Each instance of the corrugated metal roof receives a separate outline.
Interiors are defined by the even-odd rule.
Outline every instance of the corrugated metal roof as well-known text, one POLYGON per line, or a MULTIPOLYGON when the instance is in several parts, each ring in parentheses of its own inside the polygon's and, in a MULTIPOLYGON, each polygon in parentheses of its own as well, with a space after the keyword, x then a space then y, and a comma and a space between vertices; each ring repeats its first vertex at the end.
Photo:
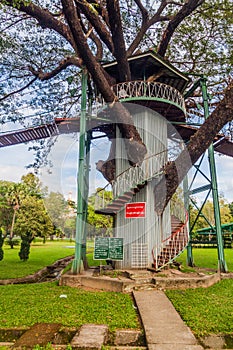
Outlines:
MULTIPOLYGON (((186 75, 181 72, 175 67, 151 50, 132 56, 128 58, 131 73, 132 77, 131 76, 132 80, 142 80, 147 79, 151 76, 158 73, 162 70, 163 73, 156 81, 169 85, 174 87, 181 92, 183 92, 187 86, 190 80, 187 75, 186 75)), ((112 77, 117 78, 117 72, 116 68, 117 62, 113 61, 103 64, 103 67, 112 77)))

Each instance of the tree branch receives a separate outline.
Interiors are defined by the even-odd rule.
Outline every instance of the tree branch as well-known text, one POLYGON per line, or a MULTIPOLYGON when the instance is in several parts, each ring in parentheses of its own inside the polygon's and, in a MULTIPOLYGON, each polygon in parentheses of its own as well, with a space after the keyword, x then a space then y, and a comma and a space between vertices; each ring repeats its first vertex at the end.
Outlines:
MULTIPOLYGON (((32 2, 28 3, 23 1, 19 1, 18 3, 17 1, 17 8, 18 10, 27 14, 36 19, 42 28, 48 28, 53 29, 67 40, 73 46, 74 46, 74 42, 72 41, 72 37, 70 33, 69 28, 61 21, 60 21, 53 16, 47 9, 43 9, 32 2)), ((5 3, 8 6, 15 8, 15 1, 13 0, 6 0, 5 3)))
POLYGON ((54 77, 69 66, 74 65, 81 68, 82 64, 82 62, 79 58, 73 57, 68 57, 63 60, 60 63, 55 69, 49 72, 42 72, 41 70, 37 71, 32 67, 29 67, 30 72, 37 77, 42 81, 48 80, 53 77, 54 77))
POLYGON ((134 0, 138 7, 142 15, 143 22, 146 22, 148 20, 149 16, 147 9, 144 7, 141 1, 142 0, 134 0))
POLYGON ((106 8, 106 1, 104 0, 87 0, 87 2, 93 5, 94 5, 96 10, 108 27, 109 29, 109 21, 108 14, 106 8))
POLYGON ((0 101, 2 101, 9 97, 18 93, 24 90, 34 83, 35 80, 36 82, 37 78, 36 76, 35 78, 34 78, 27 84, 23 87, 17 90, 13 91, 6 95, 1 98, 0 97, 0 101))
POLYGON ((215 136, 224 126, 228 122, 233 120, 233 83, 230 84, 225 92, 225 96, 215 109, 198 130, 191 138, 186 150, 183 151, 175 161, 167 163, 164 168, 164 176, 154 190, 155 200, 155 209, 158 213, 162 213, 172 196, 183 179, 190 169, 193 164, 195 164, 200 157, 208 148, 211 144, 215 136))
POLYGON ((72 35, 84 64, 92 76, 106 102, 113 102, 115 98, 115 95, 109 86, 108 82, 106 78, 105 73, 103 69, 92 53, 87 43, 87 40, 83 32, 82 27, 77 14, 76 9, 72 0, 62 0, 63 9, 65 16, 67 22, 70 28, 72 35), (108 85, 109 89, 104 88, 108 85))
POLYGON ((121 18, 119 3, 119 1, 117 0, 111 1, 113 0, 107 0, 106 2, 109 19, 110 27, 112 35, 115 55, 118 65, 118 78, 120 82, 127 81, 129 81, 131 76, 128 62, 127 57, 125 43, 123 33, 121 18))
POLYGON ((135 38, 129 47, 127 51, 127 56, 131 56, 133 53, 138 47, 144 36, 146 32, 150 27, 151 26, 158 22, 165 21, 163 20, 168 20, 168 16, 162 17, 161 15, 163 11, 166 7, 167 6, 167 2, 166 0, 162 0, 161 4, 157 11, 150 20, 147 13, 144 10, 140 0, 135 0, 135 1, 142 13, 142 22, 141 27, 135 38))
POLYGON ((113 42, 109 32, 107 31, 105 26, 103 24, 99 18, 98 13, 97 11, 97 15, 93 9, 93 6, 90 4, 85 0, 77 0, 75 1, 77 6, 85 16, 95 29, 98 34, 100 38, 106 45, 112 54, 114 54, 114 51, 113 42))
POLYGON ((194 10, 202 4, 206 0, 188 0, 172 19, 170 21, 167 27, 164 32, 160 43, 158 49, 157 53, 163 57, 165 54, 168 47, 170 41, 176 29, 184 19, 190 15, 194 10))

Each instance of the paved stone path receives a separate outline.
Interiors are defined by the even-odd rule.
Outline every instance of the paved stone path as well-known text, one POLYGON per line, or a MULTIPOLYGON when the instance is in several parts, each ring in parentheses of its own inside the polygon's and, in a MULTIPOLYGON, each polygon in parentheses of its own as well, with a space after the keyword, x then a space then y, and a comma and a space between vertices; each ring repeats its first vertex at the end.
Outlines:
POLYGON ((180 317, 169 300, 162 291, 149 290, 147 291, 137 291, 133 292, 134 297, 141 317, 145 332, 148 350, 201 350, 204 348, 199 345, 196 339, 189 328, 185 324, 180 317))
POLYGON ((74 337, 71 342, 71 344, 72 348, 85 349, 90 349, 101 350, 102 345, 105 344, 108 334, 108 327, 104 325, 86 324, 81 327, 79 331, 74 337))

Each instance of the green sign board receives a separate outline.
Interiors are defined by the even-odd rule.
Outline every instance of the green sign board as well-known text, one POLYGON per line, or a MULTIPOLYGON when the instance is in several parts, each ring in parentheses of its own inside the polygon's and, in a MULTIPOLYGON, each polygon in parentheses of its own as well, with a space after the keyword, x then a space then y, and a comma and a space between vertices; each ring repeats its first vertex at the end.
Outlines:
POLYGON ((109 259, 114 260, 123 260, 123 238, 109 238, 109 259))
POLYGON ((101 237, 96 237, 95 239, 94 254, 94 260, 104 260, 108 259, 113 260, 123 260, 123 238, 119 238, 101 237))
POLYGON ((103 237, 97 237, 95 238, 94 255, 94 260, 103 260, 108 259, 109 245, 109 238, 103 237))

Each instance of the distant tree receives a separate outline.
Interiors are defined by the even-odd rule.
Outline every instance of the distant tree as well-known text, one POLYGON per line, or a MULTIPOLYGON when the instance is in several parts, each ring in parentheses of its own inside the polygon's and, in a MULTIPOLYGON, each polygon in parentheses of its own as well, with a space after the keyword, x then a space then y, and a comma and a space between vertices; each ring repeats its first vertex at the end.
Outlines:
MULTIPOLYGON (((5 198, 7 207, 9 212, 13 212, 12 217, 10 230, 9 235, 9 243, 12 249, 13 247, 14 227, 15 225, 17 213, 20 208, 22 201, 26 198, 32 197, 41 198, 43 194, 42 191, 40 181, 34 174, 30 173, 29 174, 22 176, 20 183, 9 182, 4 184, 3 191, 5 191, 5 198)), ((6 205, 5 208, 6 210, 6 205)))
MULTIPOLYGON (((93 236, 100 234, 101 236, 104 232, 105 235, 109 235, 113 226, 113 220, 112 216, 96 214, 95 211, 95 205, 96 195, 93 195, 89 197, 88 202, 88 213, 87 217, 88 229, 88 235, 93 236)), ((110 191, 105 191, 104 194, 105 199, 111 201, 112 199, 112 192, 110 191)))
POLYGON ((64 228, 64 232, 66 237, 71 239, 75 237, 76 225, 76 217, 70 217, 66 219, 64 228))
POLYGON ((9 188, 14 183, 7 181, 2 181, 1 179, 0 184, 0 226, 3 230, 4 236, 7 236, 10 232, 11 225, 12 223, 13 213, 13 209, 10 204, 7 197, 7 193, 9 192, 9 188))
POLYGON ((65 223, 69 215, 69 209, 70 207, 68 203, 62 194, 58 192, 50 192, 44 199, 45 206, 49 216, 50 216, 51 220, 57 229, 60 229, 64 234, 65 223))
POLYGON ((13 249, 13 244, 14 230, 15 226, 16 216, 17 213, 20 208, 22 200, 27 196, 27 190, 26 186, 21 183, 13 183, 8 187, 6 195, 7 201, 10 207, 12 208, 13 212, 12 220, 11 225, 9 237, 9 243, 12 249, 13 249))
POLYGON ((0 227, 0 261, 3 260, 4 254, 3 248, 4 238, 2 233, 2 229, 0 227))
POLYGON ((233 202, 232 202, 230 203, 229 204, 229 208, 231 216, 231 220, 233 220, 233 202))
POLYGON ((15 225, 15 230, 16 234, 20 235, 22 241, 19 255, 21 260, 27 260, 29 255, 30 249, 30 245, 32 241, 35 237, 42 237, 44 240, 48 237, 53 234, 53 225, 49 216, 44 206, 43 200, 35 197, 28 197, 22 201, 21 206, 17 214, 17 219, 15 225))
POLYGON ((39 198, 43 198, 47 192, 46 188, 43 188, 41 183, 39 179, 36 175, 32 173, 28 173, 28 174, 22 176, 21 179, 21 183, 25 185, 27 189, 27 191, 30 196, 34 196, 39 198))
MULTIPOLYGON (((211 200, 207 200, 198 219, 194 228, 194 231, 203 228, 211 226, 209 225, 215 226, 214 210, 214 206, 212 201, 211 200)), ((232 221, 232 218, 229 206, 225 198, 221 197, 220 197, 219 201, 220 207, 220 211, 221 223, 223 224, 228 223, 232 221)), ((192 206, 190 206, 190 225, 192 225, 198 213, 198 210, 192 206)))

